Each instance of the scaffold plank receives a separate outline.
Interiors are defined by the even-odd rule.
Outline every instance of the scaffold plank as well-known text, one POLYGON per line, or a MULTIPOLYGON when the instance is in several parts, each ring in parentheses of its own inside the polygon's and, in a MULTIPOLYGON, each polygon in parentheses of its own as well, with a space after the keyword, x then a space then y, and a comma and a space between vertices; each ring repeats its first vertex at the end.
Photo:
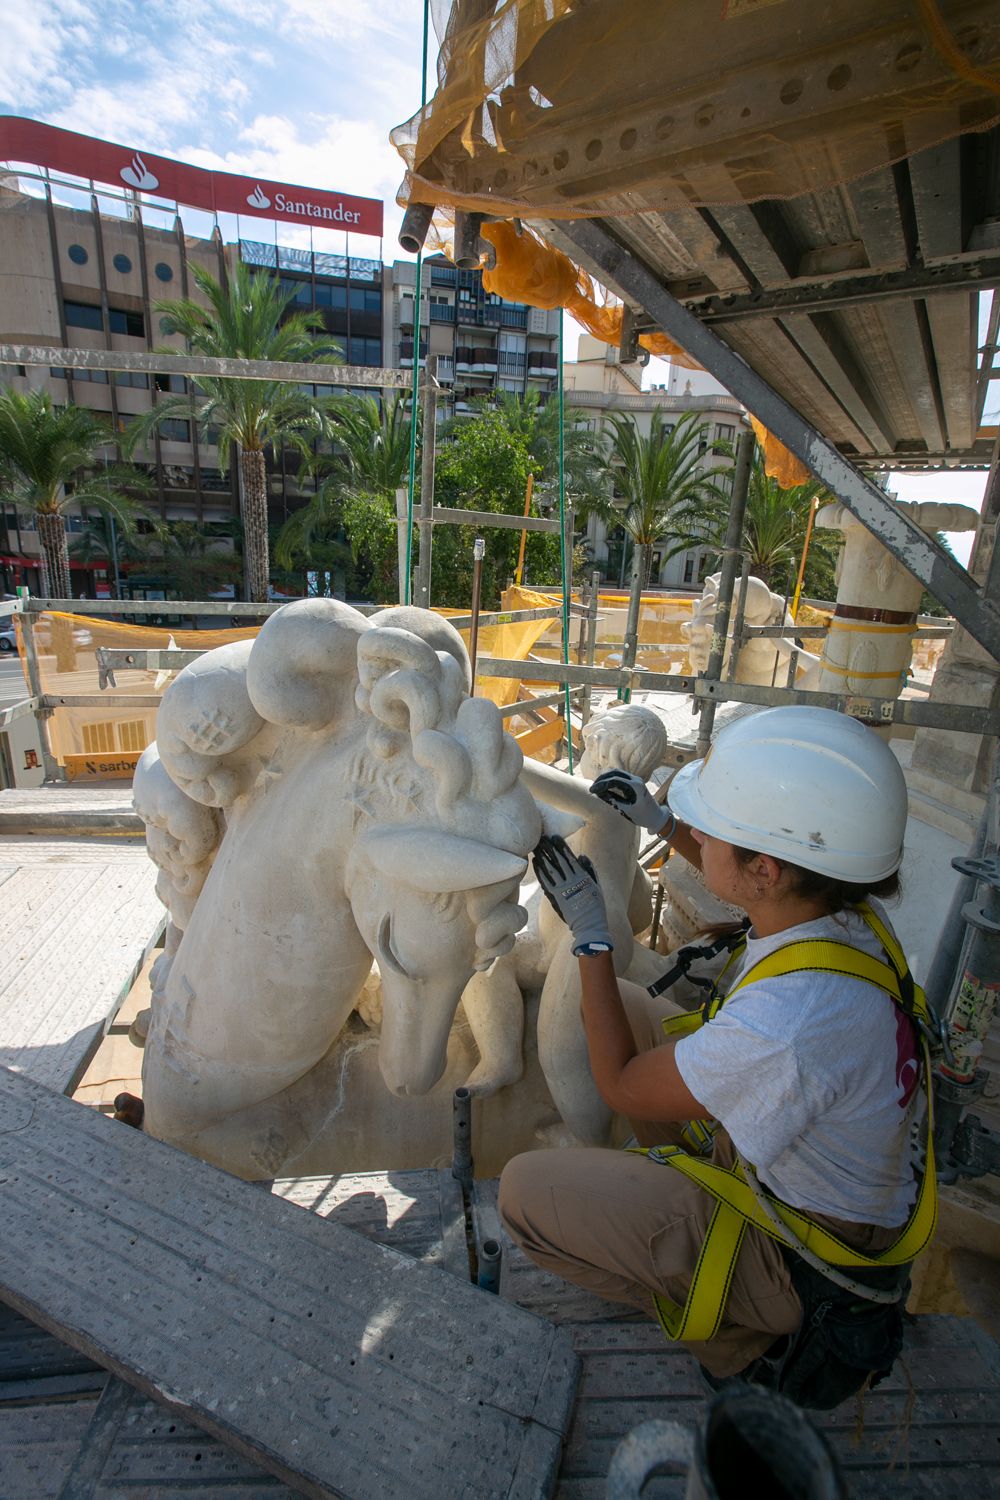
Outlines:
POLYGON ((465 1494, 519 1500, 551 1494, 575 1388, 577 1364, 566 1335, 512 1305, 296 1207, 4 1070, 0 1075, 0 1297, 23 1315, 305 1494, 367 1500, 465 1494))

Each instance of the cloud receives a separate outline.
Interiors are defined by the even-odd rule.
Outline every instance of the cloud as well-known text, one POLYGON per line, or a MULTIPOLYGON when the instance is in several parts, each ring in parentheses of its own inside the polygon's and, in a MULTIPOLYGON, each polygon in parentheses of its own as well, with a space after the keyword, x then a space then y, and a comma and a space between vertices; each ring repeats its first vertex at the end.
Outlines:
POLYGON ((72 57, 86 54, 97 25, 93 7, 85 0, 36 0, 35 4, 7 5, 3 16, 4 54, 0 77, 0 98, 12 111, 33 110, 56 98, 71 94, 72 57))

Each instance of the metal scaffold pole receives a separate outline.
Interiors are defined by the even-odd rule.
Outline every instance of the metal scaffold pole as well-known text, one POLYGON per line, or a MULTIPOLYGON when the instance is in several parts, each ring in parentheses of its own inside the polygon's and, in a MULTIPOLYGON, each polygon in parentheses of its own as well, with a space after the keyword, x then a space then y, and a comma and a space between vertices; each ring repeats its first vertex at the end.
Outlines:
MULTIPOLYGON (((411 397, 409 469, 408 473, 405 572, 403 599, 406 604, 411 604, 413 521, 416 468, 416 453, 420 344, 420 311, 423 255, 422 248, 417 251, 414 305, 414 344, 411 397)), ((424 0, 423 17, 421 102, 421 111, 426 107, 429 21, 429 0, 424 0)))
MULTIPOLYGON (((704 675, 709 681, 721 679, 734 589, 742 545, 743 528, 755 442, 754 433, 747 431, 741 434, 737 447, 733 478, 733 487, 710 654, 704 675)), ((717 704, 709 699, 701 709, 696 754, 703 757, 709 749, 717 704)))
MULTIPOLYGON (((559 442, 558 447, 559 473, 559 504, 562 592, 562 658, 564 666, 569 663, 569 636, 570 600, 572 585, 572 533, 567 534, 567 512, 565 486, 565 453, 564 430, 565 413, 564 390, 564 344, 563 337, 564 315, 561 308, 559 314, 558 383, 559 442)), ((565 700, 564 709, 566 724, 568 768, 572 774, 574 766, 571 711, 571 690, 568 681, 565 686, 565 700)))
POLYGON ((434 521, 433 509, 436 451, 437 402, 438 393, 437 372, 438 356, 427 356, 421 408, 421 485, 419 523, 419 549, 414 603, 423 609, 431 607, 432 542, 434 521))

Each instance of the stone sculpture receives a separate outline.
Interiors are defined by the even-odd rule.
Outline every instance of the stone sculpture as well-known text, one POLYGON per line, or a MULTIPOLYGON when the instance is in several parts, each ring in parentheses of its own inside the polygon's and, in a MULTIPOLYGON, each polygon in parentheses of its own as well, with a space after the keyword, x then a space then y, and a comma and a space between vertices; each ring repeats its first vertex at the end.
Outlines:
MULTIPOLYGON (((607 1142, 612 1115, 598 1095, 591 1076, 580 1014, 579 972, 564 925, 542 901, 536 927, 519 937, 511 954, 499 961, 488 975, 473 977, 462 1000, 477 1040, 488 1039, 483 1058, 467 1082, 474 1092, 486 1095, 520 1078, 522 1054, 520 1024, 525 996, 540 992, 537 1016, 537 1058, 560 1118, 574 1139, 591 1144, 607 1142)), ((604 890, 615 948, 615 972, 644 986, 664 970, 663 958, 634 943, 634 927, 649 925, 650 882, 636 864, 640 831, 588 792, 589 783, 603 771, 617 766, 646 778, 664 761, 668 741, 662 722, 649 708, 622 704, 589 722, 584 731, 585 750, 575 777, 535 762, 526 762, 521 779, 538 800, 577 818, 582 826, 568 839, 573 849, 593 859, 604 890)))
POLYGON ((423 1094, 442 1074, 455 1009, 470 976, 510 950, 527 914, 517 903, 519 884, 543 825, 538 808, 521 780, 522 757, 491 702, 469 698, 469 662, 459 634, 438 615, 407 608, 385 610, 371 620, 333 599, 296 600, 271 616, 255 640, 218 648, 183 670, 165 692, 157 723, 158 760, 151 754, 136 792, 179 937, 153 1007, 142 1073, 148 1131, 246 1177, 270 1176, 307 1146, 329 1112, 334 1049, 376 959, 383 983, 379 1064, 384 1082, 399 1096, 423 1094), (183 878, 203 879, 192 910, 184 903, 183 878), (222 839, 209 860, 213 824, 222 839), (201 835, 183 842, 188 819, 201 835))
MULTIPOLYGON (((735 681, 746 684, 770 686, 774 681, 784 685, 790 656, 797 649, 794 640, 794 623, 782 597, 772 592, 763 580, 750 576, 747 581, 744 616, 746 624, 751 626, 788 625, 788 637, 750 639, 743 644, 739 652, 735 681)), ((688 642, 688 658, 691 671, 702 674, 707 667, 713 639, 721 572, 706 577, 702 594, 695 602, 691 620, 682 624, 681 629, 688 642)), ((820 658, 799 648, 796 672, 796 687, 808 690, 815 686, 820 658)), ((732 631, 739 588, 737 584, 722 672, 727 672, 732 648, 732 631)))

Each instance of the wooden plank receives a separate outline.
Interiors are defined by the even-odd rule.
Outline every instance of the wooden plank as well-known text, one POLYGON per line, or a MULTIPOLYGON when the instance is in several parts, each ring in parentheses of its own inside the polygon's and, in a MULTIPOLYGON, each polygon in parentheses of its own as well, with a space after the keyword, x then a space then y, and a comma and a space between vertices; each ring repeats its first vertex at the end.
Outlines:
POLYGON ((0 1062, 56 1090, 69 1092, 82 1074, 107 1022, 114 1015, 163 929, 166 915, 155 893, 156 869, 149 861, 100 864, 39 863, 22 867, 4 884, 4 901, 0 905, 0 1062))
POLYGON ((524 756, 532 756, 538 751, 554 744, 565 737, 565 723, 559 718, 555 718, 549 722, 517 734, 513 737, 524 756))
POLYGON ((5 1070, 0 1075, 0 1207, 6 1228, 0 1244, 0 1296, 17 1310, 307 1495, 439 1497, 444 1491, 499 1497, 544 1496, 551 1492, 578 1371, 568 1337, 507 1303, 404 1257, 104 1118, 5 1070))

